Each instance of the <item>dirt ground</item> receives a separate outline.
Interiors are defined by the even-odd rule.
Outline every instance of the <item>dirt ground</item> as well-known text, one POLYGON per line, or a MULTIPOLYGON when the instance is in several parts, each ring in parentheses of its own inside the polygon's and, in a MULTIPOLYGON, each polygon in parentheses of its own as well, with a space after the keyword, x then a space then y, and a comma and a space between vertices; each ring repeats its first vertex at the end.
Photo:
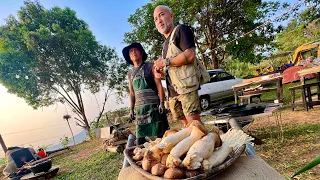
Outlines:
MULTIPOLYGON (((266 162, 278 171, 278 172, 287 177, 290 176, 299 169, 320 155, 320 140, 319 136, 320 132, 320 129, 316 128, 311 128, 314 130, 308 130, 303 131, 298 135, 294 136, 294 138, 286 136, 284 139, 284 142, 278 142, 275 136, 272 140, 268 135, 264 137, 267 139, 261 139, 266 143, 260 146, 255 146, 255 149, 258 155, 263 158, 266 162)), ((303 108, 299 108, 293 112, 291 109, 282 110, 281 114, 282 127, 293 126, 291 125, 298 127, 292 129, 298 129, 303 126, 314 127, 319 127, 320 121, 320 107, 315 107, 307 112, 303 108)), ((261 127, 266 127, 275 126, 276 124, 273 118, 262 118, 252 124, 249 128, 250 130, 261 129, 261 127)), ((302 179, 313 180, 320 179, 320 167, 319 165, 305 173, 296 177, 295 179, 302 179)))
MULTIPOLYGON (((299 107, 293 111, 290 109, 283 110, 281 113, 281 119, 283 124, 289 124, 287 123, 293 124, 291 123, 302 124, 309 123, 311 124, 316 123, 320 123, 320 108, 319 106, 317 107, 312 108, 314 109, 309 109, 308 113, 307 111, 306 111, 301 107, 299 107)), ((265 125, 267 125, 263 123, 268 123, 268 121, 263 121, 262 124, 265 125)))

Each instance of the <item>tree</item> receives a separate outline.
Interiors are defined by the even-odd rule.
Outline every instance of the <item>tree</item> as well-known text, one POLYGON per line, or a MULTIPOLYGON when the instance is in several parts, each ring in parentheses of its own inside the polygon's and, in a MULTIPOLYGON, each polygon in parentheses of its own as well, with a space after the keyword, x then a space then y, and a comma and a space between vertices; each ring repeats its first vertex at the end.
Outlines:
POLYGON ((63 116, 63 120, 64 119, 67 121, 70 131, 71 132, 74 144, 75 146, 75 141, 73 133, 70 125, 69 120, 71 117, 71 116, 67 114, 63 116))
MULTIPOLYGON (((124 95, 127 66, 125 62, 118 57, 114 49, 99 44, 95 39, 87 24, 82 20, 77 18, 76 13, 68 7, 63 9, 57 7, 47 10, 37 1, 33 2, 25 1, 23 6, 18 12, 18 20, 13 16, 9 16, 5 25, 0 26, 0 83, 4 85, 10 93, 15 94, 19 97, 23 98, 27 103, 35 109, 57 103, 67 103, 76 115, 76 124, 85 129, 89 135, 90 126, 86 114, 82 96, 85 91, 93 93, 97 93, 101 88, 106 86, 105 103, 104 101, 102 111, 104 111, 104 107, 109 96, 114 92, 120 99, 124 95)), ((97 120, 102 116, 101 112, 97 120)))
MULTIPOLYGON (((281 27, 275 28, 270 22, 265 25, 267 29, 261 28, 254 32, 249 36, 242 37, 247 32, 261 25, 271 17, 281 6, 279 2, 274 2, 270 1, 266 2, 251 0, 232 0, 228 1, 218 0, 202 0, 204 1, 190 0, 183 1, 179 0, 154 0, 138 9, 127 19, 133 28, 132 32, 125 33, 124 38, 124 43, 130 43, 134 41, 138 41, 149 47, 149 52, 151 59, 155 59, 161 55, 161 46, 164 41, 164 37, 158 33, 155 27, 153 19, 153 10, 157 5, 164 4, 172 8, 175 16, 175 24, 181 23, 190 25, 194 31, 196 45, 198 49, 198 55, 206 65, 213 65, 214 68, 218 68, 221 62, 228 56, 250 62, 259 61, 262 57, 263 51, 270 48, 269 44, 273 39, 275 31, 279 31, 281 27), (242 36, 241 39, 225 46, 226 43, 242 36)), ((287 6, 287 3, 282 6, 287 6)))
POLYGON ((296 15, 288 24, 284 31, 276 35, 275 42, 279 51, 276 53, 280 53, 288 51, 293 51, 299 46, 305 43, 314 42, 312 41, 319 40, 320 38, 320 4, 317 5, 319 6, 316 5, 306 9, 296 15))
POLYGON ((115 109, 117 110, 108 111, 104 113, 103 114, 100 120, 101 121, 95 121, 91 122, 91 127, 96 128, 100 128, 111 125, 109 124, 111 123, 115 123, 115 121, 116 119, 121 120, 117 123, 123 124, 127 124, 130 120, 129 113, 129 108, 127 107, 123 107, 125 108, 115 109))

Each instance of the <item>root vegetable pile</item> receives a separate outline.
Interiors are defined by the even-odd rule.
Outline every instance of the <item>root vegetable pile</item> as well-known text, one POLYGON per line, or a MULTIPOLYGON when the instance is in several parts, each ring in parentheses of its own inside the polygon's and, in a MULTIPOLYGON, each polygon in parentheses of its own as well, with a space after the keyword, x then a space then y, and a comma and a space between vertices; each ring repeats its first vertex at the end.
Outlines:
POLYGON ((170 179, 178 179, 194 177, 223 163, 231 152, 246 143, 250 143, 253 139, 253 138, 244 133, 242 130, 230 129, 227 133, 220 135, 216 131, 212 132, 208 132, 203 125, 203 124, 198 121, 194 121, 188 125, 190 126, 179 131, 175 130, 168 130, 162 139, 158 138, 154 141, 145 143, 143 148, 137 147, 133 152, 133 158, 136 162, 136 164, 142 167, 146 171, 154 175, 170 179))

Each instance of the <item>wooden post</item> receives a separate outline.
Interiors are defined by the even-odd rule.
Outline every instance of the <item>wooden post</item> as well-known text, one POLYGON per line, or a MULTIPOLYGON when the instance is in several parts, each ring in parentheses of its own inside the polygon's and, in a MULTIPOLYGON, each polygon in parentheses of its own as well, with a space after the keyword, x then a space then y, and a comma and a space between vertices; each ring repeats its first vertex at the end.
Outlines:
POLYGON ((282 82, 282 78, 280 78, 277 82, 277 95, 278 103, 282 103, 283 101, 283 89, 282 82))
POLYGON ((237 89, 235 88, 233 88, 234 94, 235 104, 238 104, 238 102, 237 89))
POLYGON ((0 133, 0 143, 5 154, 7 152, 7 148, 1 135, 0 133))
MULTIPOLYGON (((319 99, 320 101, 320 87, 319 83, 318 83, 317 90, 318 101, 319 99)), ((316 77, 317 81, 318 82, 320 82, 320 72, 318 72, 316 77)))

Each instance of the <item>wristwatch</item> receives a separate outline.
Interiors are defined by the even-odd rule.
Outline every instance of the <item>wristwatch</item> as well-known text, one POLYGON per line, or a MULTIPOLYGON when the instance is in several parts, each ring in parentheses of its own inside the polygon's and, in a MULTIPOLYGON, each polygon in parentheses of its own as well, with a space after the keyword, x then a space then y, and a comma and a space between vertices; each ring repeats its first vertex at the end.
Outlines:
POLYGON ((168 58, 165 59, 165 64, 167 67, 170 66, 170 59, 168 58))

